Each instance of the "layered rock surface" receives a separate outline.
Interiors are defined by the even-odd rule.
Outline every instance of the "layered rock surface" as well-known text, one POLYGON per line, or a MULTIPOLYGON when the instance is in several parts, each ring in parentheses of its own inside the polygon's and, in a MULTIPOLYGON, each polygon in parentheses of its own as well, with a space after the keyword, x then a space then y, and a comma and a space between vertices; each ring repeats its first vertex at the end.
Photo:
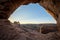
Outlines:
MULTIPOLYGON (((48 10, 48 11, 56 20, 57 21, 57 29, 58 29, 58 32, 56 32, 59 35, 60 34, 60 0, 0 0, 0 40, 39 40, 41 36, 40 33, 38 33, 34 31, 30 36, 32 36, 32 37, 30 37, 28 36, 30 33, 28 32, 27 33, 25 31, 20 28, 20 29, 11 25, 10 22, 7 20, 9 17, 17 7, 18 8, 20 5, 25 5, 29 3, 38 3, 43 6, 45 9, 48 10), (21 31, 23 31, 23 33, 20 33, 21 31), (38 36, 35 36, 35 35, 38 35, 38 36), (34 35, 35 32, 36 34, 34 35), (27 36, 25 36, 27 34, 27 36), (33 34, 34 36, 32 36, 33 34), (35 37, 37 37, 35 38, 35 37), (26 39, 26 38, 28 38, 26 39), (39 38, 37 39, 37 38, 39 38), (39 35, 40 35, 40 36, 39 35)), ((60 40, 58 38, 60 38, 60 36, 58 36, 56 37, 56 40, 60 40)), ((48 35, 44 36, 42 35, 43 37, 46 37, 48 35)), ((41 39, 41 40, 45 40, 44 38, 41 39)), ((51 34, 52 35, 55 33, 51 34)), ((49 34, 48 36, 50 36, 49 34)), ((54 35, 55 38, 55 35, 54 35)), ((48 39, 45 39, 48 40, 48 39)), ((50 39, 53 40, 53 39, 50 39)), ((30 29, 29 29, 30 30, 30 29)), ((48 37, 47 38, 48 38, 48 37)), ((50 38, 50 37, 49 37, 50 38)), ((55 39, 54 40, 55 40, 55 39)))
POLYGON ((11 25, 11 24, 7 19, 3 19, 2 22, 0 19, 1 24, 0 25, 0 40, 59 40, 59 37, 57 36, 55 32, 50 33, 46 34, 42 34, 42 33, 35 30, 30 29, 22 27, 23 26, 19 27, 15 26, 11 25), (56 38, 58 39, 55 39, 56 38))

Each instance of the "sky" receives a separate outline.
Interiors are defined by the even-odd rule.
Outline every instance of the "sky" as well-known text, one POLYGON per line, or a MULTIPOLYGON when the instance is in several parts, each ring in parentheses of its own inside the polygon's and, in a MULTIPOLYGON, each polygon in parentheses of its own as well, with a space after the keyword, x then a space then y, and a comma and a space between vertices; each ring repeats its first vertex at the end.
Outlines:
POLYGON ((56 23, 56 20, 45 10, 42 6, 37 3, 36 4, 32 3, 31 3, 27 5, 22 5, 19 7, 13 12, 9 18, 9 20, 13 23, 15 21, 16 21, 18 22, 19 20, 20 24, 34 24, 47 23, 56 23))

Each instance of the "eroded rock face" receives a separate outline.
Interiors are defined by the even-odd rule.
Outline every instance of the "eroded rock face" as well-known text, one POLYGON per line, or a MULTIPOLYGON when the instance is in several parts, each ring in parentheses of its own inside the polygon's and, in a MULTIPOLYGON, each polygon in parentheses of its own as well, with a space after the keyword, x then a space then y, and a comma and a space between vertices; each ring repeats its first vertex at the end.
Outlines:
POLYGON ((24 31, 19 28, 11 25, 9 21, 6 19, 1 19, 0 22, 1 22, 0 25, 0 40, 26 40, 26 38, 19 33, 24 31))
POLYGON ((55 25, 53 26, 43 26, 41 29, 41 33, 46 34, 52 32, 56 32, 57 30, 57 26, 55 25))
MULTIPOLYGON (((43 6, 46 10, 49 10, 51 12, 50 14, 53 16, 56 20, 57 21, 57 28, 59 33, 60 32, 60 0, 0 0, 0 40, 20 40, 21 39, 21 40, 25 40, 25 38, 24 39, 22 39, 24 36, 22 36, 20 34, 18 31, 16 27, 12 27, 12 25, 10 24, 10 22, 7 20, 9 17, 13 13, 14 10, 19 7, 20 5, 26 5, 30 3, 38 3, 43 6), (19 37, 21 36, 22 38, 19 37), (53 13, 51 14, 51 13, 53 13), (52 14, 53 14, 53 15, 52 14)), ((28 39, 27 40, 28 40, 28 39)), ((31 39, 30 39, 31 40, 31 39)))
POLYGON ((0 0, 0 19, 8 19, 9 17, 13 12, 13 11, 21 5, 26 4, 33 2, 38 2, 38 0, 0 0))
POLYGON ((1 19, 0 22, 1 22, 0 27, 0 40, 56 40, 60 40, 59 37, 60 36, 58 36, 54 33, 50 33, 43 35, 45 34, 42 34, 39 32, 38 31, 26 28, 23 28, 19 26, 20 27, 14 26, 13 27, 7 19, 1 19), (4 23, 5 23, 5 24, 4 25, 4 23), (56 39, 56 38, 57 38, 58 39, 56 39))
POLYGON ((45 9, 50 11, 54 14, 50 14, 56 19, 57 19, 59 11, 60 11, 60 5, 59 7, 60 1, 58 0, 0 0, 0 19, 5 19, 9 18, 9 17, 13 12, 13 11, 21 5, 26 5, 30 3, 38 3, 44 7, 45 9))

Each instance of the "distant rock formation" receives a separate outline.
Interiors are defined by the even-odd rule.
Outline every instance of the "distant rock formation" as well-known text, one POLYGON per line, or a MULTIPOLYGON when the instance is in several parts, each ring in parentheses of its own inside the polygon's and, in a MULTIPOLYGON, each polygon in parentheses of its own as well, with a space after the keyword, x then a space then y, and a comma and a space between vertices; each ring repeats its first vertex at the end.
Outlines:
POLYGON ((14 24, 20 24, 20 22, 16 22, 15 20, 14 24))
POLYGON ((43 25, 42 29, 41 27, 41 32, 44 34, 46 34, 50 32, 56 32, 57 30, 57 28, 55 24, 51 25, 50 25, 46 24, 48 25, 43 25))

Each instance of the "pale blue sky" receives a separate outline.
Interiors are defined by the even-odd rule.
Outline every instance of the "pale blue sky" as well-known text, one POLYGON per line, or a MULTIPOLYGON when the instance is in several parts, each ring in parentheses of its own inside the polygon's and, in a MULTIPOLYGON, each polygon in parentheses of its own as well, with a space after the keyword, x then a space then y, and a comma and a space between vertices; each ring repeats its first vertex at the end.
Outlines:
POLYGON ((29 3, 31 4, 26 5, 22 5, 15 10, 12 14, 9 19, 11 22, 18 21, 22 24, 26 24, 30 23, 34 24, 45 23, 56 23, 55 19, 48 13, 47 13, 45 9, 37 3, 35 4, 29 3))

